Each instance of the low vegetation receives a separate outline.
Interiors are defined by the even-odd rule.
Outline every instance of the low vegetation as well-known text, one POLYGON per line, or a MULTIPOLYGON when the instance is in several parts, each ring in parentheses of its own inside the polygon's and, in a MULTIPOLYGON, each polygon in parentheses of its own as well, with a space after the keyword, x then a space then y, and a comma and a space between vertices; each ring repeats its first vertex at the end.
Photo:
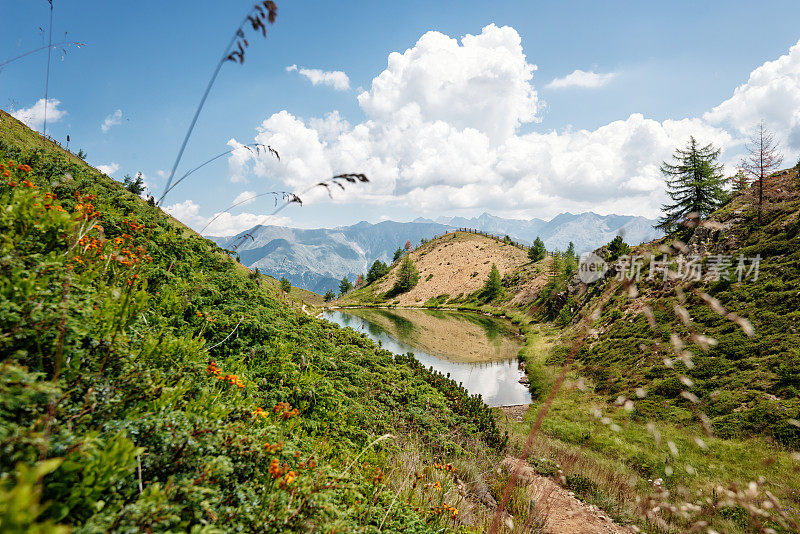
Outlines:
MULTIPOLYGON (((461 525, 460 511, 479 529, 489 518, 454 488, 453 472, 468 481, 497 462, 506 441, 489 408, 450 380, 421 367, 412 357, 396 357, 359 335, 291 308, 278 294, 279 284, 239 265, 228 254, 103 175, 58 150, 21 147, 4 140, 0 142, 1 295, 0 430, 0 524, 4 531, 82 531, 225 530, 266 531, 331 529, 341 531, 436 531, 461 525)), ((15 122, 19 135, 36 136, 15 122)))

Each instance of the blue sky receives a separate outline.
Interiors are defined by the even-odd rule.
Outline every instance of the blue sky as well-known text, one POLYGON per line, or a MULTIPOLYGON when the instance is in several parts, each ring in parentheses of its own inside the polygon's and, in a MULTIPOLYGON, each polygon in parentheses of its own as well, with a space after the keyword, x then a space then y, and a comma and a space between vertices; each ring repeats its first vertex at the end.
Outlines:
MULTIPOLYGON (((691 133, 723 146, 725 163, 734 163, 755 115, 764 118, 784 143, 788 166, 798 154, 800 129, 800 49, 762 73, 757 83, 746 86, 752 71, 787 54, 800 38, 800 2, 768 1, 754 13, 752 2, 482 2, 278 2, 278 18, 265 40, 248 32, 251 43, 244 65, 226 64, 200 118, 180 168, 186 169, 226 149, 229 139, 251 144, 262 122, 277 115, 260 135, 287 156, 285 162, 237 167, 222 160, 204 169, 171 193, 164 205, 179 205, 174 213, 196 227, 245 191, 256 193, 272 189, 301 189, 329 172, 368 172, 375 183, 338 194, 333 201, 315 191, 305 207, 283 210, 279 223, 311 227, 445 214, 476 215, 484 211, 515 217, 548 217, 564 210, 655 215, 663 192, 653 168, 691 133), (304 68, 346 73, 349 90, 313 82, 299 72, 304 68), (494 61, 485 67, 460 39, 467 34, 490 40, 494 61), (609 78, 594 85, 548 84, 579 69, 609 78), (312 121, 338 110, 336 131, 324 141, 319 124, 312 121), (387 72, 388 56, 414 49, 397 71, 387 72), (515 126, 504 134, 491 134, 496 122, 515 126), (386 71, 388 81, 377 91, 372 81, 386 71), (421 113, 403 123, 416 104, 421 113), (417 42, 431 30, 440 37, 417 42), (444 84, 455 92, 435 93, 444 84), (742 98, 732 100, 741 85, 742 98)), ((87 152, 90 163, 107 166, 118 179, 141 170, 156 192, 164 185, 158 171, 168 170, 217 58, 251 3, 235 1, 55 2, 53 40, 81 41, 87 46, 54 53, 49 90, 63 116, 47 125, 49 134, 87 152), (100 125, 120 110, 105 132, 100 125)), ((9 23, 0 37, 0 62, 45 44, 49 7, 47 0, 0 1, 0 16, 9 23)), ((0 71, 0 108, 21 112, 44 97, 45 52, 9 64, 0 71)), ((272 202, 265 199, 240 207, 219 231, 237 230, 271 211, 272 202)))

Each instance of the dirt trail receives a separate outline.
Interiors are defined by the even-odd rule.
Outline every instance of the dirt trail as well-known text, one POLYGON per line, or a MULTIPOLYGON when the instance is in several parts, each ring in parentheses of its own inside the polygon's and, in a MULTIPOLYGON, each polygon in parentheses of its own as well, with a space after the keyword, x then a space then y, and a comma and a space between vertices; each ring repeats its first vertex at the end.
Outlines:
MULTIPOLYGON (((631 529, 614 523, 610 516, 596 506, 583 502, 576 498, 572 492, 562 487, 551 479, 537 474, 533 468, 526 462, 517 458, 507 457, 502 462, 502 468, 508 473, 518 468, 517 484, 527 486, 535 501, 535 513, 543 521, 545 532, 555 534, 626 534, 635 532, 631 529)), ((527 406, 503 406, 503 411, 512 419, 520 419, 527 406)))
POLYGON ((508 472, 519 468, 517 484, 528 486, 536 501, 536 515, 543 520, 545 532, 556 534, 628 534, 634 532, 631 529, 615 524, 609 515, 597 507, 578 500, 573 493, 562 487, 549 478, 538 475, 529 464, 516 458, 508 457, 502 461, 502 467, 508 472))

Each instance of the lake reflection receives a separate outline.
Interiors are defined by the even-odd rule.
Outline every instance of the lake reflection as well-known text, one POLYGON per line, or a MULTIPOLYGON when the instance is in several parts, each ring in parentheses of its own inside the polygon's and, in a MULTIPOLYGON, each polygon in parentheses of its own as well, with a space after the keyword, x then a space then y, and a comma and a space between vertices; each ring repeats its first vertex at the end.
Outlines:
POLYGON ((324 318, 340 325, 350 327, 365 334, 391 352, 402 354, 410 352, 426 367, 431 367, 461 384, 472 394, 480 394, 489 407, 530 403, 529 389, 518 382, 524 374, 518 369, 516 356, 522 345, 521 341, 516 335, 516 330, 510 323, 476 314, 421 310, 349 309, 345 310, 331 310, 323 312, 324 318))

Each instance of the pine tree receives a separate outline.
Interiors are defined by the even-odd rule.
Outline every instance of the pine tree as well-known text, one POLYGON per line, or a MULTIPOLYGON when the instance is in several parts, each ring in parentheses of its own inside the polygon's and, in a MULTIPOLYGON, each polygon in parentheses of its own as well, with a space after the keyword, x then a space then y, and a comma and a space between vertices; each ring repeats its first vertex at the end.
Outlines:
POLYGON ((569 242, 568 248, 564 254, 564 273, 566 278, 569 279, 574 274, 577 267, 577 259, 575 251, 575 246, 573 242, 569 242))
POLYGON ((397 262, 402 256, 404 252, 405 251, 401 248, 398 248, 394 253, 393 258, 393 262, 397 262))
POLYGON ((617 235, 606 247, 610 255, 609 261, 615 260, 630 253, 630 246, 624 242, 622 235, 617 235))
POLYGON ((747 148, 749 155, 741 160, 739 168, 758 182, 758 222, 760 225, 762 218, 763 190, 765 177, 778 169, 782 162, 783 157, 778 150, 778 144, 774 139, 772 133, 766 129, 762 120, 757 131, 751 138, 747 148))
POLYGON ((328 302, 334 300, 336 296, 335 293, 331 290, 329 290, 325 293, 323 298, 325 302, 328 302))
POLYGON ((546 249, 544 244, 538 235, 534 241, 533 246, 529 249, 528 254, 530 260, 534 262, 538 262, 546 256, 546 249))
POLYGON ((503 288, 501 276, 496 265, 492 264, 491 270, 484 286, 483 291, 487 301, 495 300, 501 293, 503 288))
POLYGON ((352 283, 348 279, 346 275, 340 282, 339 287, 339 295, 340 297, 344 295, 353 289, 352 283))
POLYGON ((723 187, 722 165, 717 162, 721 151, 709 144, 700 148, 692 135, 684 149, 676 149, 673 157, 675 163, 662 162, 661 171, 666 178, 667 193, 673 202, 662 206, 663 215, 655 227, 671 233, 690 216, 706 217, 726 201, 726 194, 723 187))
POLYGON ((403 259, 400 268, 399 268, 397 280, 393 288, 393 292, 397 294, 406 292, 412 289, 417 283, 419 279, 419 273, 414 263, 409 256, 406 255, 403 259))
POLYGON ((369 284, 379 279, 388 273, 389 267, 385 263, 380 260, 375 260, 375 261, 370 268, 367 273, 366 279, 366 283, 369 284))
POLYGON ((736 174, 729 179, 732 189, 733 193, 741 193, 747 189, 750 185, 750 179, 746 173, 740 169, 736 173, 736 174))

